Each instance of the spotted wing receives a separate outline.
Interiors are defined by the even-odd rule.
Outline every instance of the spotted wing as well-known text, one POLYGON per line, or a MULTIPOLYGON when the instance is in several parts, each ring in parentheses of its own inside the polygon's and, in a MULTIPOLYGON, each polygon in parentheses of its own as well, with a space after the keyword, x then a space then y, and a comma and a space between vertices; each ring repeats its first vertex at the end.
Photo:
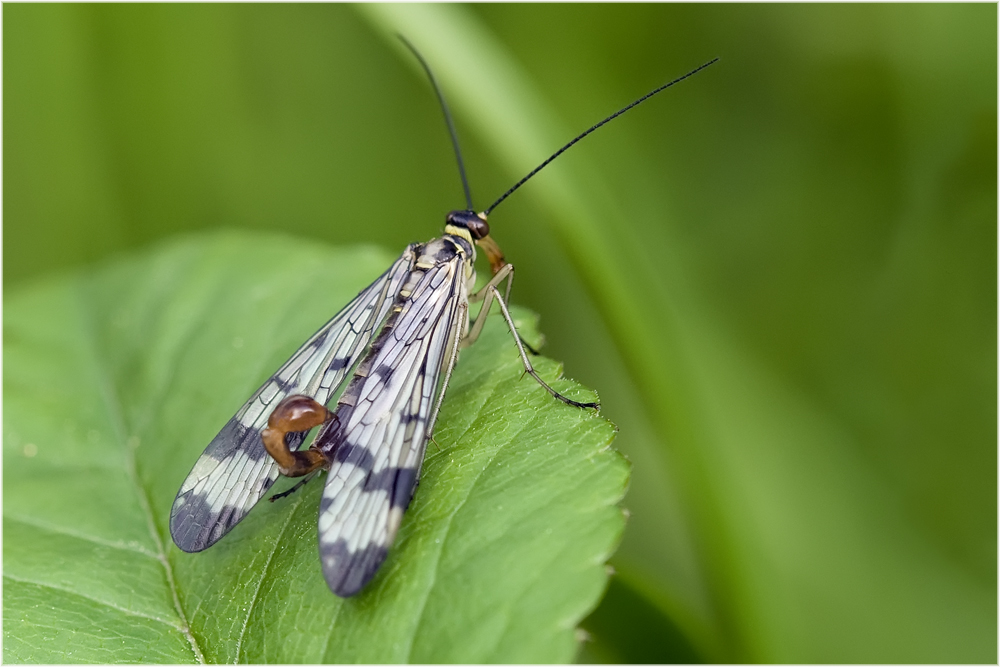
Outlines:
POLYGON ((427 441, 433 427, 434 409, 438 395, 446 389, 440 380, 456 359, 457 343, 467 322, 467 294, 462 276, 463 260, 459 257, 430 269, 421 279, 395 319, 391 320, 373 346, 374 352, 367 376, 357 375, 339 401, 337 416, 325 438, 323 432, 316 438, 332 463, 321 501, 319 517, 319 545, 324 575, 332 591, 343 598, 355 594, 371 579, 386 556, 415 489, 427 441))
MULTIPOLYGON (((265 450, 260 436, 274 407, 289 394, 306 394, 325 404, 337 390, 372 338, 373 334, 386 319, 396 295, 408 275, 414 257, 409 247, 390 269, 363 291, 315 334, 271 377, 259 388, 211 442, 197 461, 180 488, 171 510, 170 529, 175 544, 184 551, 195 552, 208 548, 223 536, 251 510, 278 477, 278 468, 265 450)), ((295 449, 304 441, 306 433, 289 435, 290 448, 295 449)))

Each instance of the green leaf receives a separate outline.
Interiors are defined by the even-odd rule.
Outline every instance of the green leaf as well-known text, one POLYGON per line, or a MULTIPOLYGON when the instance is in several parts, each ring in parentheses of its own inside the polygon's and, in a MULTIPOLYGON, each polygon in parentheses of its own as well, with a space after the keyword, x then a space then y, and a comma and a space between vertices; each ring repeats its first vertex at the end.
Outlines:
POLYGON ((602 412, 621 428, 614 445, 633 462, 627 505, 633 516, 612 562, 627 590, 612 588, 584 628, 595 638, 585 659, 690 660, 726 662, 997 662, 997 6, 993 4, 456 4, 10 4, 4 7, 4 284, 8 294, 26 280, 108 258, 184 232, 232 227, 292 233, 338 246, 372 242, 392 251, 430 235, 464 198, 439 107, 425 75, 393 33, 401 29, 433 66, 453 111, 476 204, 486 205, 576 133, 665 80, 718 55, 719 64, 635 109, 579 143, 500 206, 490 220, 494 235, 517 270, 516 300, 543 314, 549 352, 573 375, 601 392, 602 412))
MULTIPOLYGON (((604 564, 621 538, 624 520, 618 504, 628 481, 628 464, 609 446, 616 429, 603 417, 556 402, 522 373, 519 358, 500 317, 492 315, 479 342, 462 353, 423 467, 421 484, 389 557, 372 583, 357 597, 343 601, 328 592, 319 569, 315 525, 321 482, 315 482, 283 501, 261 504, 219 544, 200 554, 184 554, 171 544, 166 523, 174 493, 204 446, 251 392, 314 330, 389 263, 392 257, 370 248, 333 249, 275 236, 222 233, 185 238, 89 271, 51 277, 7 295, 4 322, 4 659, 9 662, 487 662, 565 662, 574 656, 576 624, 596 605, 608 580, 604 564)), ((538 370, 556 389, 587 401, 593 394, 560 376, 558 364, 539 357, 538 370)), ((534 315, 517 308, 513 313, 527 341, 539 342, 534 315)))

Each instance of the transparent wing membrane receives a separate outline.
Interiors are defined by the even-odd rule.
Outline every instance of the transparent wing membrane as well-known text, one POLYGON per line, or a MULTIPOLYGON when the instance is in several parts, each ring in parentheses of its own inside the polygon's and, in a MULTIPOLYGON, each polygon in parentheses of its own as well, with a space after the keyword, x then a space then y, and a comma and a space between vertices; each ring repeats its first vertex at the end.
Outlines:
MULTIPOLYGON (((278 468, 264 449, 261 434, 274 407, 290 394, 305 394, 325 404, 340 386, 388 314, 394 299, 411 268, 413 255, 409 247, 390 269, 364 290, 297 350, 287 362, 257 390, 211 442, 200 457, 183 483, 172 506, 170 522, 171 535, 178 547, 187 552, 201 551, 215 543, 248 513, 278 477, 278 468)), ((293 449, 302 444, 306 434, 290 434, 288 440, 293 449)))

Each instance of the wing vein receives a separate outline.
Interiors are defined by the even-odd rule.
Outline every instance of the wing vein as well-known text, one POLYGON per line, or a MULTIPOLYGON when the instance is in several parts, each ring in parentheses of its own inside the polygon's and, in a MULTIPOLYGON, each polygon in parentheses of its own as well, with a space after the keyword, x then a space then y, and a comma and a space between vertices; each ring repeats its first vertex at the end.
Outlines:
POLYGON ((352 395, 349 411, 338 411, 345 421, 323 444, 332 463, 319 517, 321 558, 327 582, 338 595, 351 595, 361 588, 374 574, 386 556, 414 490, 430 426, 429 421, 434 395, 438 390, 446 349, 453 336, 458 336, 460 301, 467 298, 463 279, 464 256, 458 255, 425 271, 395 317, 374 343, 375 353, 364 362, 366 374, 357 375, 344 393, 352 395), (343 457, 335 455, 342 447, 353 453, 343 457))
MULTIPOLYGON (((388 316, 395 292, 409 273, 412 260, 412 249, 408 248, 388 270, 362 291, 302 345, 276 373, 266 380, 211 442, 183 483, 172 508, 170 526, 173 541, 184 551, 200 551, 213 544, 235 526, 264 495, 279 475, 278 468, 264 448, 260 433, 266 426, 271 407, 292 393, 305 393, 324 405, 347 376, 383 319, 388 316)), ((292 434, 289 443, 296 448, 305 440, 305 434, 292 434)))

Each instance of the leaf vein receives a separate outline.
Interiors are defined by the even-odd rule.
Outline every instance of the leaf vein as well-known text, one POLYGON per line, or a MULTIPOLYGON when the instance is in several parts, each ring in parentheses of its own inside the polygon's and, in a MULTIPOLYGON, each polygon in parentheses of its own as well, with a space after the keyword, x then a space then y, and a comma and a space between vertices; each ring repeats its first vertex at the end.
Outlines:
POLYGON ((118 611, 128 616, 142 618, 158 622, 183 633, 183 627, 168 620, 121 606, 89 595, 47 582, 43 582, 19 577, 4 572, 3 578, 17 583, 36 586, 40 588, 56 591, 69 595, 81 598, 102 606, 118 611))
MULTIPOLYGON (((164 569, 168 587, 181 624, 181 630, 191 646, 192 652, 198 662, 204 664, 205 658, 191 630, 179 598, 172 570, 156 525, 146 489, 142 485, 136 466, 134 451, 128 444, 127 427, 121 408, 121 402, 113 380, 106 371, 107 365, 97 363, 95 369, 95 380, 98 385, 101 398, 107 408, 109 419, 116 430, 120 445, 125 453, 126 470, 134 488, 145 518, 150 535, 157 549, 157 557, 164 569)), ((87 315, 90 311, 81 307, 83 331, 94 360, 101 360, 102 356, 95 338, 95 323, 87 315)), ((81 293, 81 303, 86 299, 81 293)))
MULTIPOLYGON (((435 563, 430 582, 420 604, 420 609, 417 615, 417 628, 422 622, 429 599, 440 570, 441 556, 453 528, 455 516, 461 511, 468 501, 484 473, 495 461, 496 457, 495 453, 488 458, 487 464, 477 472, 465 495, 447 518, 447 524, 444 535, 437 550, 435 563)), ((500 390, 499 385, 492 383, 493 387, 477 411, 477 415, 481 415, 486 405, 496 398, 500 390)), ((412 652, 417 632, 411 634, 407 657, 407 662, 413 662, 412 652)), ((464 430, 463 435, 467 435, 477 420, 473 419, 464 430)), ((516 436, 524 432, 527 426, 523 426, 515 435, 506 441, 508 443, 513 441, 516 436)), ((501 444, 497 451, 501 450, 505 445, 501 444)), ((458 438, 456 442, 462 439, 458 438)))
POLYGON ((294 522, 294 518, 301 506, 303 497, 300 493, 299 498, 295 500, 295 505, 289 513, 288 519, 284 521, 265 562, 249 605, 246 616, 243 621, 240 634, 237 640, 235 662, 239 662, 244 637, 254 610, 260 598, 260 593, 264 581, 269 574, 274 557, 278 550, 288 529, 294 522))
POLYGON ((132 552, 158 560, 158 555, 140 546, 135 546, 122 542, 116 542, 91 535, 84 534, 64 527, 60 527, 23 515, 14 515, 8 512, 4 512, 4 520, 17 522, 43 531, 66 536, 114 549, 132 552))

